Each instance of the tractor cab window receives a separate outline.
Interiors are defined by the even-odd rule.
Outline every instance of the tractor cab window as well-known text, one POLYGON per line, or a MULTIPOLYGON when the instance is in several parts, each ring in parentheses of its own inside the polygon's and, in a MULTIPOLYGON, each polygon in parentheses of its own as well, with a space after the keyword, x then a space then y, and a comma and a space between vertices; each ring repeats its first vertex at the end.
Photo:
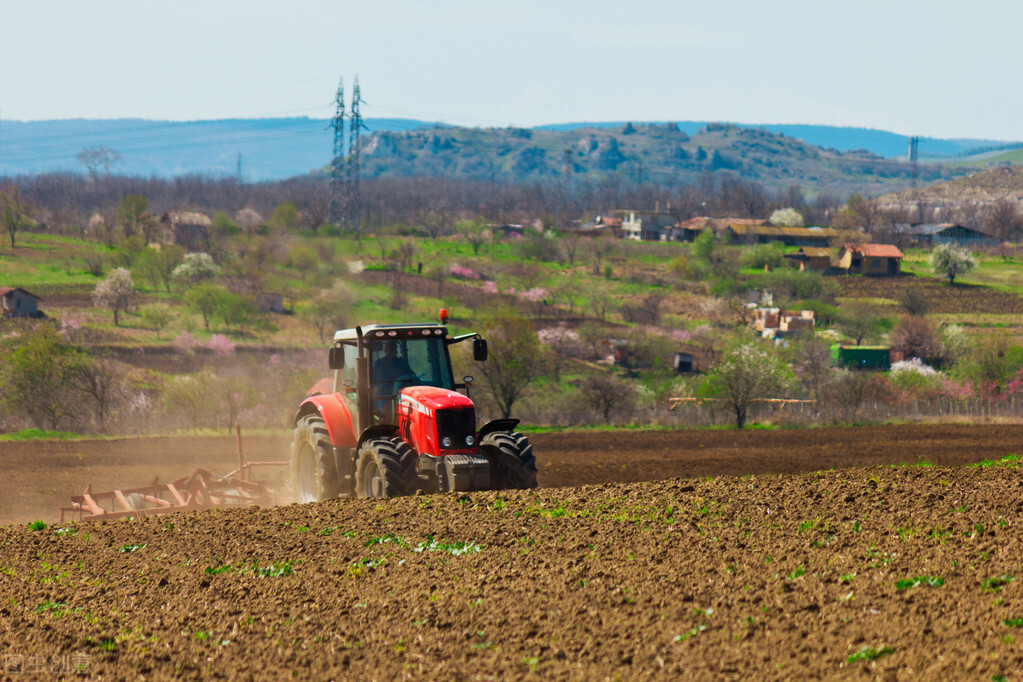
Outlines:
POLYGON ((438 337, 417 339, 400 339, 373 340, 371 351, 373 392, 379 396, 395 395, 402 386, 425 385, 453 388, 452 376, 444 341, 438 337))

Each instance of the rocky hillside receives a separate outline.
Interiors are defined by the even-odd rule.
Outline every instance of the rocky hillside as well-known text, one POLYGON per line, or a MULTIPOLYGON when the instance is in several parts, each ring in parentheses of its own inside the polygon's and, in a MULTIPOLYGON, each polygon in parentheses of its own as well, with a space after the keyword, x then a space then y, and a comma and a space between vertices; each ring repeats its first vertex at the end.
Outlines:
MULTIPOLYGON (((856 191, 877 195, 887 188, 900 189, 910 186, 913 168, 903 161, 887 159, 864 150, 841 151, 817 147, 783 134, 728 124, 709 124, 690 136, 673 123, 639 125, 627 124, 619 128, 591 127, 571 130, 505 129, 475 129, 438 126, 397 132, 377 132, 365 139, 362 170, 368 176, 454 175, 467 178, 517 182, 555 179, 568 173, 595 181, 614 178, 643 182, 692 182, 705 172, 730 171, 778 188, 797 183, 811 190, 844 194, 856 191)), ((920 164, 919 182, 926 183, 952 178, 965 170, 946 165, 920 164)))
POLYGON ((909 209, 921 203, 929 207, 956 206, 969 206, 979 209, 989 208, 1001 200, 1007 200, 1023 210, 1023 167, 1013 166, 1006 166, 975 173, 947 181, 920 187, 915 190, 904 190, 880 197, 878 201, 882 208, 891 209, 909 209))

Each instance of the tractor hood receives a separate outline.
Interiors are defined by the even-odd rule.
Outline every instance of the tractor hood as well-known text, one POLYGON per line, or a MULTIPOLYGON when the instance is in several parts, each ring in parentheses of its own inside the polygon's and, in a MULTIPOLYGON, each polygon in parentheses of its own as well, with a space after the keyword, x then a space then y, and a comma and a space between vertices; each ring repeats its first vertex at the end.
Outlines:
POLYGON ((428 386, 415 386, 405 388, 400 391, 399 404, 410 408, 415 411, 431 416, 437 409, 465 409, 473 407, 473 403, 467 396, 452 390, 428 386))

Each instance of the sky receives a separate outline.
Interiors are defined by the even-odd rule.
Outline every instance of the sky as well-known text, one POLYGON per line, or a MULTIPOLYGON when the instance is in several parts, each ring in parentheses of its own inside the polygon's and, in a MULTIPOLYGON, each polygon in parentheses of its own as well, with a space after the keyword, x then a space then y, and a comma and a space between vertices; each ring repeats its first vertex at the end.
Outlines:
POLYGON ((1012 0, 756 1, 614 0, 425 1, 375 0, 241 0, 94 0, 90 2, 3 0, 3 35, 0 50, 0 119, 24 121, 73 118, 187 120, 305 116, 325 119, 333 115, 335 91, 342 77, 349 102, 354 77, 360 80, 364 118, 409 118, 478 127, 530 126, 563 122, 690 120, 856 126, 930 137, 1023 140, 1023 91, 1016 73, 1023 62, 1023 4, 1012 0))

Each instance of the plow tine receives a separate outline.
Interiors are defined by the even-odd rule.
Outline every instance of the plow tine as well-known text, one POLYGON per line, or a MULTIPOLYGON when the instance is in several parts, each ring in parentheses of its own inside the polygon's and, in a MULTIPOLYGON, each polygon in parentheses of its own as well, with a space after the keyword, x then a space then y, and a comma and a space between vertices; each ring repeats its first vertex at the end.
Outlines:
POLYGON ((83 496, 83 500, 85 505, 93 515, 101 515, 105 514, 105 510, 94 500, 91 494, 87 491, 83 496))
POLYGON ((166 487, 170 493, 174 496, 179 505, 186 506, 187 502, 177 489, 174 483, 168 483, 166 487))
POLYGON ((134 510, 132 506, 127 499, 121 490, 116 489, 112 492, 118 503, 122 506, 124 511, 132 511, 134 510))

